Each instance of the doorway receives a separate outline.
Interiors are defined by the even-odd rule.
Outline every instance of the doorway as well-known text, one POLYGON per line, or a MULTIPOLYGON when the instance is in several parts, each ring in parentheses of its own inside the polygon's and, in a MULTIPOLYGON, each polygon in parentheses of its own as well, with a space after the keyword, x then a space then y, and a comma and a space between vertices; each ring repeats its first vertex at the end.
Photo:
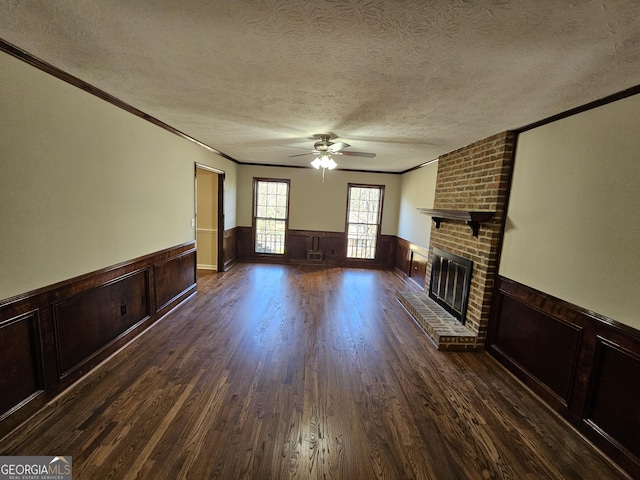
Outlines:
POLYGON ((223 248, 224 226, 223 204, 224 172, 196 163, 195 174, 195 204, 197 259, 197 269, 220 272, 224 270, 224 253, 223 248))

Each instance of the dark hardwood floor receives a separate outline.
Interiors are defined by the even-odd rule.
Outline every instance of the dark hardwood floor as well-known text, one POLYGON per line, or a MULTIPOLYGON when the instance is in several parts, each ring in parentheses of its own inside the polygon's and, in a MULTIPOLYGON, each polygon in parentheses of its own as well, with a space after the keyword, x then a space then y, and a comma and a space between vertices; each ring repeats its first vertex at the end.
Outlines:
POLYGON ((75 479, 242 479, 491 479, 605 479, 626 478, 587 442, 538 401, 486 353, 444 353, 436 350, 396 301, 398 291, 413 288, 392 271, 239 264, 224 273, 200 274, 197 294, 46 407, 30 421, 0 441, 1 455, 72 455, 75 479))

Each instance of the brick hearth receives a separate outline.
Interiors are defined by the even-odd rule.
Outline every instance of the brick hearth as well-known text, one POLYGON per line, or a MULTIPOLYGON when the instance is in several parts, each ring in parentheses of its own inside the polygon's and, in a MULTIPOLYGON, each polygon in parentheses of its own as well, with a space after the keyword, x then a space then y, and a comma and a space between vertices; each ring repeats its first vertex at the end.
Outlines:
POLYGON ((424 292, 400 292, 399 301, 412 316, 439 350, 468 350, 477 348, 477 334, 464 326, 424 292))

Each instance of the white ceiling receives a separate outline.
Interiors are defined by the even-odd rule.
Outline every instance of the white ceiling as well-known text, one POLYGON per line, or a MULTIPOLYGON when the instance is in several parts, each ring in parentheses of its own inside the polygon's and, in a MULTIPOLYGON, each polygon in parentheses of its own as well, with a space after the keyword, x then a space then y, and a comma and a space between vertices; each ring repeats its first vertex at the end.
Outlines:
POLYGON ((313 156, 288 157, 305 151, 289 147, 312 148, 312 134, 333 132, 354 151, 376 152, 376 158, 338 157, 340 168, 400 172, 503 130, 514 129, 640 84, 640 2, 636 0, 567 1, 561 0, 409 0, 152 0, 142 1, 128 0, 0 0, 0 38, 104 91, 241 162, 307 166, 313 156))

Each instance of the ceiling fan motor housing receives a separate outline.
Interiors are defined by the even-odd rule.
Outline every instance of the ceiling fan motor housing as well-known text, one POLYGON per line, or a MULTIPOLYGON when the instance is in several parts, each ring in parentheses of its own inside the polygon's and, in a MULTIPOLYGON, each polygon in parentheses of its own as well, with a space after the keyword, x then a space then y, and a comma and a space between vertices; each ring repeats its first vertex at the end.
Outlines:
POLYGON ((322 139, 314 144, 314 148, 317 150, 321 151, 328 150, 331 145, 333 145, 333 142, 329 141, 329 137, 325 135, 322 139))

